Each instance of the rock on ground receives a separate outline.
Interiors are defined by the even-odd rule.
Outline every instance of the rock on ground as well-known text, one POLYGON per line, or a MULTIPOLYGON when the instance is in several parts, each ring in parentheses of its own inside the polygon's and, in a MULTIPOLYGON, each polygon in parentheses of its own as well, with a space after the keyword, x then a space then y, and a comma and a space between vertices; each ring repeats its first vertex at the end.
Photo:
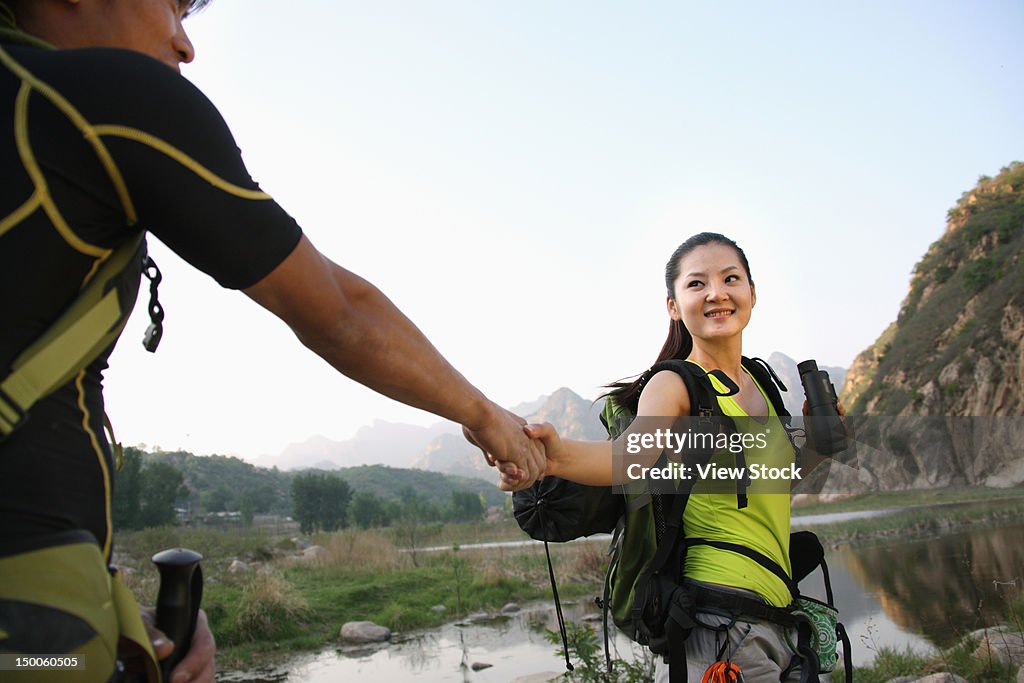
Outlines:
POLYGON ((316 544, 305 549, 302 554, 304 558, 312 560, 318 560, 326 557, 327 553, 326 549, 323 547, 316 544))
POLYGON ((381 642, 389 640, 391 636, 391 631, 387 628, 368 621, 358 621, 354 622, 348 622, 343 625, 340 632, 340 637, 347 641, 355 643, 368 643, 381 642))
POLYGON ((1015 664, 1019 666, 1024 666, 1024 632, 1015 632, 999 629, 990 629, 984 635, 974 653, 975 657, 982 659, 993 657, 1003 664, 1015 664))

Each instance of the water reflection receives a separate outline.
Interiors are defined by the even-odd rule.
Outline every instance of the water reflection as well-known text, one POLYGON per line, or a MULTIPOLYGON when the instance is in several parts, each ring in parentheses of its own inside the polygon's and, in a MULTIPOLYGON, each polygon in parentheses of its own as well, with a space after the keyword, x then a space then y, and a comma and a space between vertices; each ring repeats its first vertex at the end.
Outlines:
POLYGON ((876 595, 883 613, 902 629, 922 636, 935 645, 944 648, 955 643, 966 633, 982 627, 1002 623, 1007 618, 1008 604, 1022 596, 1024 569, 1024 525, 1017 524, 998 528, 977 529, 967 532, 908 542, 861 547, 843 547, 835 553, 835 563, 842 563, 864 591, 876 595))
MULTIPOLYGON (((330 683, 341 680, 387 681, 391 683, 406 681, 450 681, 464 683, 504 683, 517 677, 547 671, 557 674, 564 671, 564 662, 557 654, 557 648, 545 639, 544 629, 558 629, 553 610, 545 603, 508 617, 446 625, 437 630, 417 634, 374 648, 338 648, 295 659, 280 670, 225 674, 218 677, 221 682, 242 683, 283 683, 287 682, 330 683), (473 664, 490 666, 476 671, 473 664)), ((563 605, 568 620, 578 621, 597 608, 587 604, 563 605)), ((630 656, 630 643, 619 634, 614 641, 620 655, 630 656)))

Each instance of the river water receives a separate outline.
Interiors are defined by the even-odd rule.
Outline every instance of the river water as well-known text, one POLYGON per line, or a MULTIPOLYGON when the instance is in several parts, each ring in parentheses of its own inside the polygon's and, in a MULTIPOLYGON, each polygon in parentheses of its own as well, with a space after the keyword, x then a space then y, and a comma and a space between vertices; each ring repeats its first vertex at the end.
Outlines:
MULTIPOLYGON (((1024 594, 1024 524, 975 529, 928 538, 843 545, 826 552, 836 601, 851 638, 854 665, 870 664, 880 646, 928 651, 953 644, 965 634, 1005 619, 1006 605, 1024 594)), ((545 639, 543 629, 558 629, 551 603, 530 604, 517 614, 488 621, 470 621, 401 637, 396 641, 380 647, 332 649, 299 657, 276 671, 233 673, 218 678, 238 683, 365 681, 384 681, 388 683, 417 683, 451 681, 480 683, 505 682, 524 675, 565 670, 556 647, 545 639), (491 665, 477 672, 471 665, 491 665)), ((596 607, 586 603, 565 606, 567 620, 595 618, 596 607)), ((825 594, 818 572, 801 583, 803 593, 823 598, 825 594)), ((837 521, 836 515, 823 518, 794 518, 794 531, 818 522, 837 521)), ((631 643, 617 634, 612 643, 620 655, 631 656, 631 643)), ((592 622, 599 633, 601 623, 592 622)))

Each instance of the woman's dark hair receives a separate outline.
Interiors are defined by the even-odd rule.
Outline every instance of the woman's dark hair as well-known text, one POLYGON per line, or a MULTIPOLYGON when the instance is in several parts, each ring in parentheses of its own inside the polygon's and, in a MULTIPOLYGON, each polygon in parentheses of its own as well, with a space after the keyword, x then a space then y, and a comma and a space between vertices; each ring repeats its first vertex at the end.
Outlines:
MULTIPOLYGON (((665 282, 668 297, 674 298, 674 286, 679 274, 681 259, 698 247, 713 244, 719 244, 730 247, 736 252, 751 284, 753 283, 748 261, 742 249, 732 240, 718 233, 702 232, 692 236, 678 246, 671 256, 665 268, 665 282)), ((693 347, 693 338, 681 320, 670 320, 668 336, 654 364, 669 359, 687 359, 693 347)), ((640 376, 631 381, 621 380, 605 386, 612 390, 603 395, 613 398, 618 405, 628 408, 635 413, 643 387, 640 376)))

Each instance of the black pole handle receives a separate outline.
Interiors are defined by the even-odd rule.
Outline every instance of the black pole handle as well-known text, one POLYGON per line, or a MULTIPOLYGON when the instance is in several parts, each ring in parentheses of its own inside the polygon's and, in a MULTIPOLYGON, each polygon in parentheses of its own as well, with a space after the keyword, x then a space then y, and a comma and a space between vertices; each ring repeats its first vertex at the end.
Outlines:
POLYGON ((195 629, 202 595, 203 583, 200 561, 204 558, 198 553, 184 548, 167 549, 151 557, 160 574, 160 585, 156 608, 156 625, 174 644, 174 652, 161 662, 163 680, 167 681, 172 670, 187 654, 195 629))

